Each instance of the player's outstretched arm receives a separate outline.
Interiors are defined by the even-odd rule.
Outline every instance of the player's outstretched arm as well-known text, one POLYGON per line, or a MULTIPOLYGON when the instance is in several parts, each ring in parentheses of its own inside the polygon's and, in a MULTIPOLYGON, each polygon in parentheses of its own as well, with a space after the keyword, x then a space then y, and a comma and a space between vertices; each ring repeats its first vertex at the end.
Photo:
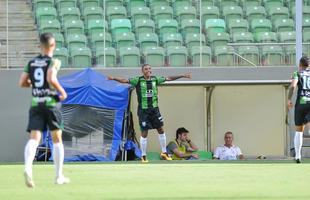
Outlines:
POLYGON ((30 87, 31 87, 31 81, 29 79, 29 74, 25 72, 23 72, 20 77, 19 82, 19 87, 25 88, 30 87))
POLYGON ((128 79, 118 78, 110 76, 108 76, 108 80, 114 80, 120 83, 129 83, 129 80, 128 79))
POLYGON ((170 76, 166 78, 166 81, 172 81, 182 78, 186 78, 191 79, 191 73, 187 73, 182 75, 176 76, 170 76))
POLYGON ((67 94, 64 89, 60 84, 57 78, 57 69, 54 67, 52 67, 48 69, 47 78, 47 80, 51 86, 55 88, 60 94, 59 99, 62 101, 66 99, 67 98, 67 94))

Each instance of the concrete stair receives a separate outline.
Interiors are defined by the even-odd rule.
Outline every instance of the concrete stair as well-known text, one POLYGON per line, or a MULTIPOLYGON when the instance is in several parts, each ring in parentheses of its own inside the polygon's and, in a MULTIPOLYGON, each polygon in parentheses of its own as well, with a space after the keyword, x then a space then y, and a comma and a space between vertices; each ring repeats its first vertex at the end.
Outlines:
POLYGON ((0 68, 21 68, 25 66, 30 59, 36 56, 39 52, 38 44, 39 46, 37 29, 31 8, 31 5, 27 4, 27 0, 17 0, 9 1, 8 8, 8 16, 7 13, 7 4, 6 0, 0 0, 0 68), (8 30, 7 27, 7 15, 8 17, 8 30))

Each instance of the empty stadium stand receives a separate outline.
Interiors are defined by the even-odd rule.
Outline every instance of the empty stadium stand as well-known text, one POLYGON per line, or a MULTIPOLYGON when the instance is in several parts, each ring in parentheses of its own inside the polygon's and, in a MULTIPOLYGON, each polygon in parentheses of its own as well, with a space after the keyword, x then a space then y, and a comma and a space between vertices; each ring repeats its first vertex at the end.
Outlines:
MULTIPOLYGON (((37 34, 45 32, 54 32, 57 42, 56 57, 60 58, 64 63, 63 67, 83 67, 82 63, 88 66, 106 67, 131 67, 141 63, 154 62, 155 66, 216 66, 273 65, 294 65, 294 59, 292 59, 292 49, 289 49, 285 43, 291 43, 295 41, 294 4, 289 0, 174 0, 32 0, 30 7, 18 0, 20 7, 9 11, 19 13, 16 20, 10 21, 10 32, 15 28, 24 30, 19 37, 17 32, 12 34, 13 37, 29 42, 27 57, 36 51, 37 34), (131 60, 127 66, 127 55, 140 57, 131 60), (31 10, 36 26, 31 23, 31 10), (160 56, 160 60, 153 59, 151 55, 160 56), (15 27, 20 18, 24 20, 15 27), (33 33, 36 27, 38 33, 33 33), (174 61, 175 57, 181 60, 174 61), (83 52, 84 56, 78 55, 83 52), (244 58, 251 62, 245 61, 244 58)), ((310 55, 309 41, 306 32, 310 32, 310 1, 304 0, 303 12, 304 16, 303 24, 304 42, 304 53, 310 55)), ((5 39, 4 23, 1 23, 1 48, 5 48, 5 39)), ((5 22, 1 11, 1 22, 5 22)), ((0 9, 6 10, 2 5, 0 9)), ((11 49, 18 48, 14 45, 11 49)))

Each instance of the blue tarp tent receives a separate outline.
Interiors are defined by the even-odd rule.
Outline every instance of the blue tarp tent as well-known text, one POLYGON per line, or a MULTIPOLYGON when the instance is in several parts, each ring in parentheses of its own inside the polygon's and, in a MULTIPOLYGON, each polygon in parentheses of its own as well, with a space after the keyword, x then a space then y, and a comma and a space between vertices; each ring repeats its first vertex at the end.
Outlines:
MULTIPOLYGON (((95 125, 99 127, 104 126, 104 133, 110 133, 111 137, 111 141, 109 154, 106 160, 114 161, 119 150, 122 138, 124 115, 128 108, 129 94, 130 89, 129 85, 120 84, 115 81, 110 81, 103 75, 89 68, 86 69, 69 75, 59 77, 59 82, 64 88, 68 95, 68 98, 62 103, 64 109, 67 106, 75 106, 84 107, 82 113, 80 110, 78 114, 71 108, 63 111, 63 113, 65 124, 65 128, 64 132, 70 132, 72 136, 79 133, 86 127, 88 128, 94 125, 90 123, 96 123, 95 125), (108 126, 98 119, 100 116, 104 116, 107 112, 109 116, 110 125, 108 126), (91 112, 85 112, 85 108, 92 108, 91 112), (95 111, 95 115, 86 113, 92 113, 95 111), (68 125, 66 127, 66 121, 68 125)), ((88 157, 92 157, 92 155, 84 154, 88 157)), ((97 160, 105 160, 98 155, 100 158, 97 160)), ((76 157, 71 160, 75 161, 76 157)), ((81 155, 77 155, 77 157, 81 157, 81 155)))

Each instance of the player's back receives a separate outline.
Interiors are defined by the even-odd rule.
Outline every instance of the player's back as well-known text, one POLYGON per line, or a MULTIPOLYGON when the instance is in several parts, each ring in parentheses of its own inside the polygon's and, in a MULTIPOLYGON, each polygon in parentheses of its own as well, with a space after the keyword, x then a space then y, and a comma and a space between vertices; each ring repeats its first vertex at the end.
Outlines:
POLYGON ((39 55, 30 61, 26 67, 26 71, 28 72, 30 81, 31 81, 32 87, 32 106, 36 106, 42 104, 48 106, 52 106, 56 103, 54 98, 57 93, 55 89, 51 88, 47 80, 48 80, 47 76, 48 72, 48 70, 52 62, 52 58, 48 56, 39 55))
POLYGON ((302 104, 306 104, 310 103, 310 71, 307 67, 307 69, 304 69, 297 72, 295 72, 294 76, 296 80, 298 77, 298 87, 297 98, 296 103, 302 104))

